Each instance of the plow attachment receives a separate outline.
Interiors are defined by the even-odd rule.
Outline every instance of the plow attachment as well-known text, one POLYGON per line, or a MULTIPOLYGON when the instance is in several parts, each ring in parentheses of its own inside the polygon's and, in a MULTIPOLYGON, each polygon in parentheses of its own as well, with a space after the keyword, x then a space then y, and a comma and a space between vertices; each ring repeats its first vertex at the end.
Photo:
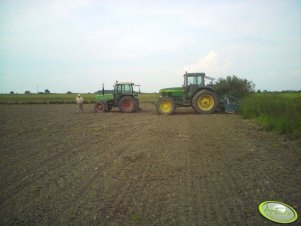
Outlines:
POLYGON ((221 104, 224 108, 225 113, 235 113, 239 111, 240 101, 240 99, 232 96, 225 95, 223 99, 221 100, 221 104))

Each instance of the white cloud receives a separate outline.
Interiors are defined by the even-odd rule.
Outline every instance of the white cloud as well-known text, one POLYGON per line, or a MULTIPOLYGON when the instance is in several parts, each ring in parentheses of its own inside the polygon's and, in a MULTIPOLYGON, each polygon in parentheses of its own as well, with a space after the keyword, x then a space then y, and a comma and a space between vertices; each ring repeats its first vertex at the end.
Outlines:
POLYGON ((189 65, 184 66, 184 70, 188 72, 205 72, 207 75, 218 76, 222 75, 226 73, 230 64, 229 60, 224 60, 220 58, 220 57, 216 51, 209 51, 209 53, 204 57, 202 57, 196 62, 189 65))

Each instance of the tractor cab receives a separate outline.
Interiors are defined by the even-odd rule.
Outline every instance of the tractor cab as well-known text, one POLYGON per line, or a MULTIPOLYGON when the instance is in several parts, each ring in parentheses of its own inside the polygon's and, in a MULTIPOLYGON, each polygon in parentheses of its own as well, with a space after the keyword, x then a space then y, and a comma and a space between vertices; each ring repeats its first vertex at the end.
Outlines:
POLYGON ((117 96, 126 95, 130 94, 130 95, 134 93, 133 89, 133 85, 135 84, 131 83, 115 83, 114 91, 114 95, 117 96))
POLYGON ((205 77, 205 73, 187 73, 187 71, 184 75, 184 83, 183 88, 184 86, 185 99, 191 99, 191 98, 194 94, 197 89, 201 87, 204 87, 205 85, 204 81, 205 77))
POLYGON ((138 98, 136 93, 135 93, 133 88, 134 84, 135 83, 123 82, 116 82, 114 86, 114 100, 116 105, 123 96, 134 96, 137 100, 138 98))

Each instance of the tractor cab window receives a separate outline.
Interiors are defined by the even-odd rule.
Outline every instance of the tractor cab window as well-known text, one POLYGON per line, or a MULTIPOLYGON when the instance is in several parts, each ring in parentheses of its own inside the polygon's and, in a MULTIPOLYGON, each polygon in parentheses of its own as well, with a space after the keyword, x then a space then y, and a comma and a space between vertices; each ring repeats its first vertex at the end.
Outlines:
POLYGON ((133 92, 132 87, 132 85, 130 84, 119 84, 117 87, 117 94, 129 93, 131 94, 133 92))
POLYGON ((187 77, 187 84, 189 85, 193 85, 195 81, 194 78, 195 77, 187 77))
POLYGON ((125 84, 124 86, 124 90, 122 90, 126 93, 132 93, 133 92, 132 87, 130 84, 125 84))
POLYGON ((188 75, 185 80, 185 85, 184 83, 185 91, 185 92, 188 98, 190 98, 198 87, 201 86, 202 86, 203 82, 203 78, 202 76, 192 75, 188 76, 190 75, 188 75))
POLYGON ((122 85, 117 85, 116 88, 117 94, 121 94, 122 92, 122 85))
POLYGON ((201 85, 202 83, 202 77, 200 76, 187 76, 187 83, 188 87, 190 85, 201 85))

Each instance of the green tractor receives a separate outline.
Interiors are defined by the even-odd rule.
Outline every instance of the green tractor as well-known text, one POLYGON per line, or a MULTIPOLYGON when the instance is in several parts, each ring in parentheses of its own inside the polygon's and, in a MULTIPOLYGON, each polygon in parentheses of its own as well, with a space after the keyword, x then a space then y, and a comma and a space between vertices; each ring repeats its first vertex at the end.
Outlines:
POLYGON ((160 89, 160 96, 157 102, 156 107, 158 113, 168 115, 173 114, 177 106, 178 107, 192 107, 200 114, 209 114, 214 112, 219 106, 219 101, 218 96, 215 90, 209 86, 205 86, 205 79, 214 80, 211 78, 206 76, 205 73, 187 73, 187 71, 184 75, 184 85, 181 87, 160 89))
POLYGON ((124 82, 125 83, 120 83, 116 82, 114 86, 114 90, 113 94, 104 94, 104 89, 103 87, 102 95, 96 95, 96 100, 95 109, 94 107, 95 112, 106 112, 110 111, 113 107, 117 107, 121 110, 119 111, 126 113, 130 113, 135 112, 139 110, 139 106, 138 93, 134 91, 133 86, 134 88, 134 83, 124 82))

